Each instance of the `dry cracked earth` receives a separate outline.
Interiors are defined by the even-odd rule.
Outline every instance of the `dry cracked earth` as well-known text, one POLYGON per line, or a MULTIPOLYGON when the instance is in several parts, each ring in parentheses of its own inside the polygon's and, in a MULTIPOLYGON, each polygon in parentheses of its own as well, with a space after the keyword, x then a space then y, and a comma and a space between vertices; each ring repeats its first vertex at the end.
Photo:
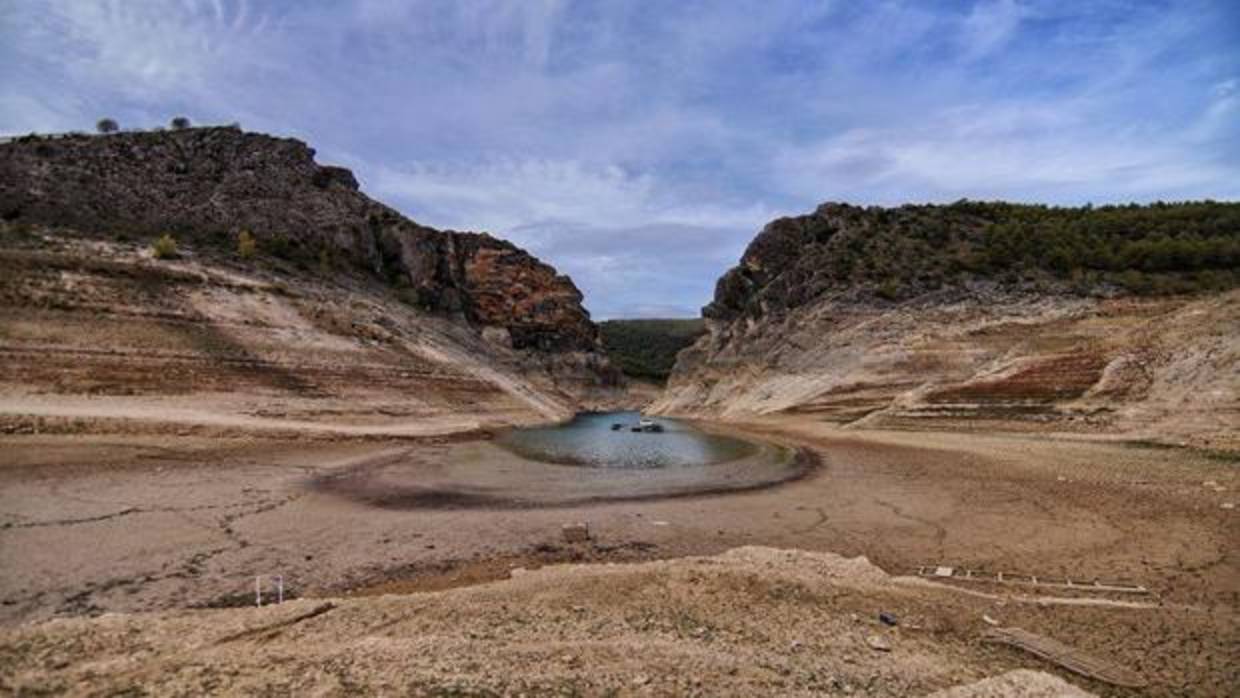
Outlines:
POLYGON ((1040 435, 973 435, 843 430, 821 422, 786 417, 729 429, 819 454, 822 464, 807 476, 772 488, 733 494, 545 507, 382 507, 313 486, 325 475, 399 463, 415 474, 464 457, 514 464, 489 441, 472 436, 402 439, 321 434, 314 438, 276 439, 267 434, 8 435, 0 478, 0 620, 0 676, 9 692, 294 693, 410 692, 416 694, 566 693, 918 695, 1029 668, 1041 673, 994 678, 994 696, 1055 679, 1099 695, 1226 695, 1238 682, 1235 648, 1240 645, 1235 462, 1208 452, 1040 435), (1146 686, 1128 689, 1077 675, 1027 653, 984 639, 993 623, 1040 633, 1140 676, 1146 686), (1123 581, 1147 586, 1145 594, 1083 592, 1025 585, 908 579, 926 564, 1056 579, 1123 581), (283 574, 290 603, 253 609, 254 576, 283 574), (576 520, 589 523, 590 541, 567 543, 560 527, 576 520), (878 621, 880 611, 894 615, 897 626, 878 621))

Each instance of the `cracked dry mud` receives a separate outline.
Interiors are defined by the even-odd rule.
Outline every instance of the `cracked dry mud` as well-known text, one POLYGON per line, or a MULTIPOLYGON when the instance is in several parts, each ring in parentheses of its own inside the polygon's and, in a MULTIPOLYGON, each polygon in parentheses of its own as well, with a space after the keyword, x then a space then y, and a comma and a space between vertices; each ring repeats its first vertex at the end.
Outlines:
MULTIPOLYGON (((806 478, 774 487, 736 494, 539 508, 384 508, 310 487, 320 477, 401 458, 413 472, 492 445, 467 439, 294 441, 265 438, 205 439, 190 436, 4 436, 5 467, 0 468, 0 620, 9 627, 59 616, 252 605, 255 574, 284 574, 290 597, 356 598, 416 592, 405 601, 385 600, 382 604, 460 604, 463 596, 420 601, 424 592, 504 580, 517 568, 538 568, 565 562, 628 562, 720 553, 746 544, 865 556, 890 574, 908 574, 921 564, 946 564, 993 571, 1141 582, 1155 592, 1136 606, 1022 603, 1038 591, 1012 587, 963 586, 959 592, 911 590, 922 612, 943 619, 931 637, 944 647, 945 675, 962 680, 1017 667, 1054 668, 1009 649, 981 647, 982 614, 1056 638, 1139 671, 1150 683, 1149 694, 1215 695, 1238 680, 1232 654, 1240 639, 1235 608, 1240 586, 1235 553, 1240 531, 1233 511, 1221 507, 1238 489, 1233 463, 1194 451, 1034 436, 842 431, 818 422, 784 417, 743 427, 752 436, 815 451, 824 465, 806 478), (570 546, 559 538, 563 522, 588 521, 593 541, 570 546)), ((502 667, 442 670, 411 673, 426 688, 474 680, 491 690, 538 684, 533 673, 517 673, 511 685, 486 680, 502 667)), ((605 645, 620 640, 587 621, 607 615, 598 603, 563 602, 585 608, 579 631, 605 645)), ((854 609, 823 608, 826 617, 856 612, 867 624, 880 609, 908 615, 900 605, 877 601, 854 609)), ((732 650, 774 652, 766 622, 732 650)), ((243 616, 191 615, 206 633, 251 621, 243 616)), ((600 689, 613 684, 582 683, 591 663, 613 660, 586 656, 563 685, 600 689)), ((655 662, 649 682, 671 693, 674 667, 655 662)), ((499 638, 474 638, 469 652, 514 651, 499 638)), ((340 676, 374 687, 372 669, 342 666, 340 676)), ((772 690, 813 690, 808 674, 783 684, 753 684, 772 690)), ((10 652, 18 640, 67 627, 55 624, 6 635, 10 652)), ((703 679, 703 692, 738 691, 751 684, 724 682, 703 679)), ((483 633, 488 620, 467 615, 453 631, 483 633)), ((1098 694, 1126 694, 1120 689, 1059 675, 1098 694)), ((877 695, 904 684, 889 682, 853 688, 877 695)), ((429 620, 417 630, 433 638, 450 630, 429 620)), ((447 642, 426 661, 449 662, 454 644, 447 642)), ((953 684, 939 679, 915 684, 928 690, 953 684)), ((504 599, 511 586, 480 592, 504 599)), ((512 595, 509 613, 525 602, 512 595)), ((738 606, 745 594, 731 587, 738 606)))

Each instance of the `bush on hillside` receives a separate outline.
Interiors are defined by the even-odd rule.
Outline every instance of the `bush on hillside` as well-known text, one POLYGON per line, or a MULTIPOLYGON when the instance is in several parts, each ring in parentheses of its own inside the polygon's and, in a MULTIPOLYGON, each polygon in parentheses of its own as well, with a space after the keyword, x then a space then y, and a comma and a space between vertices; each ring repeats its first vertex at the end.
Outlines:
POLYGON ((257 243, 253 235, 247 230, 242 230, 239 234, 237 240, 237 253, 243 259, 249 259, 255 256, 257 249, 257 243))
POLYGON ((1107 285, 1141 293, 1180 293, 1232 287, 1240 283, 1240 204, 1212 202, 1067 208, 997 202, 962 201, 946 206, 906 206, 889 209, 837 206, 828 218, 811 216, 787 220, 786 225, 801 228, 799 239, 809 238, 812 246, 779 270, 784 283, 812 295, 829 289, 868 288, 876 297, 905 297, 974 279, 989 279, 1009 284, 1067 284, 1087 294, 1107 285))
POLYGON ((167 233, 158 238, 152 246, 152 252, 155 258, 160 259, 172 259, 179 256, 176 240, 171 234, 167 233))

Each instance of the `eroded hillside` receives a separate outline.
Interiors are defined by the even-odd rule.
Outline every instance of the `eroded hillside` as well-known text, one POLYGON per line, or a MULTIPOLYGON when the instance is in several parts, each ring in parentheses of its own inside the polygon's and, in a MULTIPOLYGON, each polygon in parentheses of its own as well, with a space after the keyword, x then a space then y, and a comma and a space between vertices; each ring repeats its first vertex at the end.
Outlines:
POLYGON ((598 335, 571 280, 511 244, 483 234, 444 232, 418 225, 362 195, 348 170, 315 164, 312 150, 299 142, 219 127, 181 131, 19 139, 0 146, 1 265, 0 298, 0 407, 11 429, 103 428, 107 425, 170 422, 201 428, 427 433, 562 417, 613 389, 619 378, 600 350, 598 335), (175 239, 176 251, 160 259, 151 246, 164 233, 175 239))
POLYGON ((1240 428, 1240 292, 1235 291, 1240 245, 1240 205, 1210 203, 1088 210, 964 203, 951 206, 866 209, 828 203, 811 215, 774 221, 750 245, 739 265, 720 279, 714 301, 704 311, 710 332, 680 356, 666 393, 656 405, 659 411, 739 418, 781 412, 807 413, 845 425, 1040 429, 1100 432, 1234 449, 1240 428))

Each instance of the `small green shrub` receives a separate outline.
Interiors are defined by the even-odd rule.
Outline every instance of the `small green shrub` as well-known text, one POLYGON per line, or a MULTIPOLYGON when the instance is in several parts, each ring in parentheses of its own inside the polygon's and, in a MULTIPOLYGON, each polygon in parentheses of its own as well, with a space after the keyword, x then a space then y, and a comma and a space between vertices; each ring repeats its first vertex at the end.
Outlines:
POLYGON ((237 253, 243 259, 249 259, 254 257, 257 251, 257 242, 253 235, 247 230, 242 230, 239 234, 237 240, 237 253))
POLYGON ((893 301, 899 299, 901 292, 901 283, 896 279, 888 279, 880 284, 876 290, 878 296, 886 300, 893 301))
POLYGON ((178 257, 178 250, 175 238, 170 233, 166 233, 159 237, 152 246, 152 252, 156 259, 172 259, 178 257))
POLYGON ((277 234, 265 240, 264 247, 265 251, 269 254, 283 260, 292 261, 295 256, 295 246, 294 241, 282 234, 277 234))
POLYGON ((175 130, 181 130, 189 128, 191 124, 190 120, 187 117, 179 116, 172 119, 170 123, 171 128, 175 130))
POLYGON ((106 134, 116 132, 119 127, 118 123, 113 119, 109 118, 104 118, 97 121, 96 128, 99 133, 106 134))
POLYGON ((406 285, 395 290, 396 296, 401 302, 412 307, 421 308, 425 307, 422 296, 417 289, 406 285))

